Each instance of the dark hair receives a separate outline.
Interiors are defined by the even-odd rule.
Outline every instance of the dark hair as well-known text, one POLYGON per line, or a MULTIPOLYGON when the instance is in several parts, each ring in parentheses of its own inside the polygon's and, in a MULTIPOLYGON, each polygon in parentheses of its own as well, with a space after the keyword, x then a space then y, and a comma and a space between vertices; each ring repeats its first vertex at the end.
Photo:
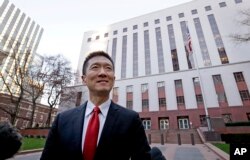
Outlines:
POLYGON ((0 160, 3 160, 12 157, 19 149, 22 143, 21 141, 22 137, 17 131, 18 130, 14 127, 8 122, 0 122, 0 150, 1 154, 0 155, 0 160))
POLYGON ((103 51, 95 51, 90 53, 89 54, 86 58, 85 58, 82 69, 82 75, 85 75, 86 74, 86 70, 88 65, 88 61, 93 58, 98 56, 102 56, 107 58, 107 59, 111 61, 113 68, 114 70, 115 66, 114 68, 114 63, 112 59, 108 54, 109 53, 107 53, 103 51))

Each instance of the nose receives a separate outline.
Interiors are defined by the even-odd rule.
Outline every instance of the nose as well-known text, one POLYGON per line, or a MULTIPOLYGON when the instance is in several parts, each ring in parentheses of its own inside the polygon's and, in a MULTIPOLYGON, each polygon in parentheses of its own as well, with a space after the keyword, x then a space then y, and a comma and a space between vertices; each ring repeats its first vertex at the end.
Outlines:
POLYGON ((98 75, 101 76, 106 76, 107 74, 104 68, 105 67, 101 67, 98 75))

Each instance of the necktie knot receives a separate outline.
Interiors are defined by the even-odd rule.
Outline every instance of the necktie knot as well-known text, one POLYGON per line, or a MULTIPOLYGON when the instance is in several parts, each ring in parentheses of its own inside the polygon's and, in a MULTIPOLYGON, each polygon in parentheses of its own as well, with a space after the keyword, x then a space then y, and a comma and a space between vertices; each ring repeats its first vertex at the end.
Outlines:
POLYGON ((95 106, 97 107, 94 107, 93 111, 98 114, 101 112, 99 107, 95 106))

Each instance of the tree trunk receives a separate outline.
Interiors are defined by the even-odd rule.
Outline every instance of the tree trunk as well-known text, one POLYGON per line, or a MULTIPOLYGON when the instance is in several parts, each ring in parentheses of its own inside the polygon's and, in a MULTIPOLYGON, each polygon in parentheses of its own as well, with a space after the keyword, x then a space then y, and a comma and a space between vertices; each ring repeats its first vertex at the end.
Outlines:
POLYGON ((33 101, 32 111, 30 119, 29 127, 32 128, 33 127, 34 117, 35 112, 36 108, 36 103, 33 101))
POLYGON ((52 115, 51 117, 53 108, 51 105, 50 107, 47 119, 46 124, 47 127, 50 127, 51 119, 52 115))
POLYGON ((16 119, 15 112, 14 114, 10 114, 10 123, 14 126, 16 119))

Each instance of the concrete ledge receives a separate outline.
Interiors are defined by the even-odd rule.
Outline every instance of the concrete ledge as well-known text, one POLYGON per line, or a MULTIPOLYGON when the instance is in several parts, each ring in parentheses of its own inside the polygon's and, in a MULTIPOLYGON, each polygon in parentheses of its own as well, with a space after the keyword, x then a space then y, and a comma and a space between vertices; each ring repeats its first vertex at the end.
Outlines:
POLYGON ((202 132, 200 129, 201 128, 198 128, 196 129, 198 134, 201 139, 202 143, 205 143, 206 141, 202 132))
POLYGON ((38 149, 29 150, 19 151, 16 155, 28 154, 31 153, 39 152, 43 151, 43 148, 40 148, 38 149))
POLYGON ((220 149, 216 147, 210 143, 204 143, 204 145, 205 145, 209 148, 215 153, 223 159, 225 160, 229 160, 230 158, 229 154, 226 153, 220 149))

